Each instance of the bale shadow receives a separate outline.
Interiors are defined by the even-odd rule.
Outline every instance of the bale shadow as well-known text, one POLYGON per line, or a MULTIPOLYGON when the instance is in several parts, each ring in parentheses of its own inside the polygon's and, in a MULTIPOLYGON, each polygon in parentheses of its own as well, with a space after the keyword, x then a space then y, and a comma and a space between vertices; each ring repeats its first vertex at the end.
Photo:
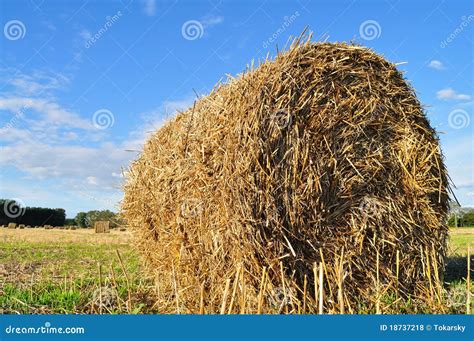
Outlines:
MULTIPOLYGON (((467 275, 467 256, 451 256, 446 259, 446 262, 444 274, 444 281, 449 283, 466 279, 467 275)), ((471 280, 474 279, 474 255, 471 255, 470 260, 471 265, 470 272, 471 280)))

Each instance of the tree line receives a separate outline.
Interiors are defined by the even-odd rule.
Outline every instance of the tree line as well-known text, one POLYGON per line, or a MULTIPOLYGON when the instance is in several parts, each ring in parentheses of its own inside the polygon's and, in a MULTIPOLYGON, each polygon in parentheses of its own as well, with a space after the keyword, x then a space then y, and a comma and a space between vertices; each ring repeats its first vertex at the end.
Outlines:
POLYGON ((120 218, 118 214, 108 210, 93 210, 86 212, 80 212, 73 218, 66 218, 66 209, 60 208, 26 207, 20 202, 10 199, 0 199, 0 225, 7 225, 11 223, 21 224, 33 226, 42 226, 46 225, 57 226, 70 226, 74 225, 83 228, 89 228, 93 227, 96 221, 109 221, 111 229, 125 224, 124 221, 120 218))
POLYGON ((4 208, 0 212, 0 225, 6 225, 11 222, 14 223, 35 226, 49 225, 56 226, 63 226, 65 222, 66 216, 65 210, 61 208, 51 209, 53 208, 31 207, 24 207, 20 202, 9 199, 0 199, 0 207, 4 208))
POLYGON ((455 212, 451 212, 451 213, 448 220, 448 226, 453 227, 473 227, 474 225, 474 209, 469 209, 467 210, 459 210, 455 212))
POLYGON ((110 221, 110 227, 114 228, 125 225, 124 221, 120 218, 118 214, 113 212, 109 210, 92 210, 87 212, 79 212, 74 219, 68 219, 67 225, 76 225, 83 228, 89 228, 93 227, 96 221, 110 221))
MULTIPOLYGON (((6 225, 11 222, 14 223, 35 226, 41 226, 48 225, 55 226, 74 225, 83 228, 89 228, 93 227, 96 221, 109 221, 112 229, 126 224, 118 214, 108 210, 93 210, 86 212, 80 212, 73 218, 66 219, 66 211, 62 208, 24 207, 21 203, 11 199, 0 199, 0 215, 0 225, 6 225)), ((461 227, 474 226, 474 209, 457 208, 452 209, 448 221, 448 226, 453 227, 461 227)))

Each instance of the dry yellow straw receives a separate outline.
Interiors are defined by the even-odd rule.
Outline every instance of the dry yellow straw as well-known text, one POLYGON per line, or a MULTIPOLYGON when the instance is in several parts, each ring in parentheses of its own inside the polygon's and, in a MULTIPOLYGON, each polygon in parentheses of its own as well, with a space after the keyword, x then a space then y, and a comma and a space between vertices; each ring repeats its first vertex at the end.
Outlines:
POLYGON ((319 286, 318 284, 319 290, 319 314, 323 314, 323 302, 324 298, 323 279, 324 275, 323 274, 323 266, 321 261, 319 264, 319 286))
POLYGON ((224 293, 221 306, 220 314, 225 314, 227 298, 230 285, 231 279, 227 279, 226 282, 224 293))
POLYGON ((190 108, 176 115, 151 136, 127 173, 122 210, 139 249, 160 287, 157 300, 164 313, 199 311, 202 300, 206 313, 220 313, 224 296, 232 302, 232 313, 280 312, 259 306, 262 269, 266 268, 268 287, 282 284, 286 303, 283 312, 305 311, 304 296, 294 294, 303 292, 305 275, 310 280, 317 261, 320 278, 315 278, 315 311, 329 313, 350 309, 357 301, 374 311, 373 285, 378 276, 378 299, 397 288, 407 296, 421 298, 412 304, 426 305, 435 274, 426 263, 427 257, 438 259, 442 269, 447 249, 449 182, 436 131, 432 128, 414 91, 394 64, 365 47, 342 43, 312 43, 310 36, 300 36, 286 50, 237 76, 218 84, 209 95, 198 98, 190 108), (243 264, 234 301, 222 286, 226 279, 233 279, 238 265, 243 264), (342 277, 338 267, 342 247, 344 270, 343 289, 337 289, 342 277), (397 273, 389 262, 396 259, 397 249, 401 253, 397 273), (199 288, 205 280, 204 299, 193 288, 199 288), (424 255, 425 249, 435 248, 436 255, 424 255), (372 243, 375 236, 381 240, 376 244, 372 243))

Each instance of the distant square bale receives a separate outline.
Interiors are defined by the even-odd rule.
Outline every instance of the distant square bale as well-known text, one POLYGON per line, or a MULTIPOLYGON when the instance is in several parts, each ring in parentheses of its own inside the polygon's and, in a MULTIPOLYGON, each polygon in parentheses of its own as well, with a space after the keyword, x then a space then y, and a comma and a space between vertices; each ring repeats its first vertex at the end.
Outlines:
POLYGON ((17 228, 17 224, 15 223, 9 223, 8 225, 8 229, 16 229, 17 228))
POLYGON ((78 228, 75 226, 71 226, 70 228, 71 230, 75 230, 78 228))
POLYGON ((94 224, 94 228, 96 233, 108 233, 110 232, 109 227, 110 229, 110 222, 108 221, 96 221, 94 224))
POLYGON ((25 225, 23 224, 21 224, 17 227, 20 229, 24 229, 25 227, 25 225))

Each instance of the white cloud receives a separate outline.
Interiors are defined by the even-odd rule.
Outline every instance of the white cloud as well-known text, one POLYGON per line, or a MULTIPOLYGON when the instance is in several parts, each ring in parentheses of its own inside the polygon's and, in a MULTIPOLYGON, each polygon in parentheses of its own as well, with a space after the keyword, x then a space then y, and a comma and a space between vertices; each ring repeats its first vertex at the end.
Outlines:
POLYGON ((444 66, 442 62, 437 60, 432 60, 428 65, 428 67, 438 70, 443 70, 444 68, 444 66))
POLYGON ((69 179, 74 180, 76 184, 85 179, 85 185, 96 185, 101 186, 104 190, 113 188, 119 185, 116 177, 114 177, 110 174, 120 172, 121 167, 126 167, 133 155, 125 151, 122 146, 112 143, 105 143, 98 146, 87 147, 71 145, 51 145, 38 140, 30 136, 29 138, 18 140, 6 146, 0 147, 0 166, 13 166, 25 173, 30 177, 34 179, 45 179, 49 180, 58 179, 69 179))
POLYGON ((86 29, 82 29, 79 33, 80 37, 86 41, 87 41, 92 38, 92 35, 90 31, 86 29))
POLYGON ((46 99, 42 99, 23 97, 5 97, 0 99, 0 110, 10 111, 14 115, 22 114, 23 116, 25 112, 32 110, 40 114, 42 119, 38 120, 30 120, 30 124, 37 127, 52 126, 56 126, 85 129, 94 129, 94 128, 90 120, 83 119, 79 115, 60 106, 59 104, 46 99))
MULTIPOLYGON (((13 185, 20 181, 35 183, 41 191, 47 186, 48 190, 61 194, 69 191, 76 202, 64 203, 64 207, 70 211, 83 210, 80 202, 88 202, 89 209, 101 207, 113 209, 120 198, 120 189, 123 182, 122 170, 127 168, 131 160, 138 155, 126 150, 130 149, 140 151, 147 137, 161 127, 167 118, 172 117, 178 111, 186 110, 193 104, 194 96, 172 101, 166 101, 154 110, 140 114, 143 123, 131 131, 124 140, 116 142, 99 142, 110 132, 98 130, 93 127, 90 115, 82 116, 78 113, 59 104, 54 96, 45 96, 37 98, 18 94, 26 91, 26 87, 16 82, 13 86, 14 90, 4 93, 0 98, 0 111, 5 119, 5 111, 13 116, 8 125, 0 129, 0 167, 15 168, 15 174, 5 175, 1 180, 12 189, 4 194, 25 199, 33 198, 33 205, 63 205, 63 201, 37 199, 14 190, 13 185)), ((32 76, 23 78, 35 83, 37 79, 32 76)))
POLYGON ((143 5, 143 9, 144 11, 147 16, 152 16, 156 15, 157 8, 156 7, 156 0, 144 0, 142 1, 143 5))
POLYGON ((220 16, 208 15, 201 19, 201 24, 205 27, 203 28, 208 28, 222 23, 224 21, 224 17, 220 16))
POLYGON ((441 90, 436 93, 438 99, 443 100, 452 100, 469 101, 471 98, 471 96, 466 94, 462 94, 457 92, 451 88, 446 88, 441 90))
POLYGON ((40 71, 35 71, 30 76, 12 68, 8 68, 6 69, 0 69, 0 78, 4 83, 12 88, 10 92, 13 92, 17 95, 28 96, 33 95, 37 96, 42 95, 49 95, 51 91, 63 88, 70 82, 69 78, 62 74, 48 73, 40 71))
POLYGON ((98 183, 97 178, 94 176, 88 176, 86 179, 87 183, 93 185, 97 185, 98 183))
MULTIPOLYGON (((20 170, 32 179, 42 179, 62 181, 69 180, 68 185, 86 193, 94 188, 99 187, 104 190, 104 198, 107 194, 107 191, 116 190, 123 180, 121 170, 127 168, 130 162, 137 154, 129 151, 140 151, 147 137, 161 127, 167 119, 174 116, 176 112, 185 110, 192 106, 195 97, 190 97, 178 100, 165 101, 159 108, 138 115, 143 119, 142 125, 130 132, 128 138, 118 143, 108 142, 96 145, 91 145, 91 140, 87 138, 88 146, 76 145, 71 145, 71 140, 82 139, 83 130, 75 132, 60 130, 49 133, 46 124, 34 131, 30 124, 26 130, 15 127, 1 130, 0 140, 8 143, 0 148, 0 166, 11 166, 20 170)), ((9 103, 9 109, 15 109, 24 103, 20 101, 9 103)), ((40 102, 37 107, 41 108, 46 105, 40 102)), ((27 102, 31 105, 36 102, 27 102)))
POLYGON ((83 203, 87 204, 88 209, 99 208, 113 208, 115 203, 110 202, 110 198, 120 198, 119 188, 123 179, 112 174, 120 174, 122 167, 126 167, 135 154, 126 152, 121 142, 112 142, 100 143, 111 131, 95 129, 92 123, 92 113, 87 113, 83 116, 73 110, 62 106, 52 92, 69 83, 67 78, 44 72, 33 72, 27 75, 18 72, 14 68, 0 69, 0 77, 5 85, 0 98, 0 166, 4 171, 0 172, 1 189, 5 196, 33 200, 29 204, 37 206, 61 207, 68 208, 69 212, 82 208, 83 203), (37 198, 34 194, 25 193, 18 187, 18 183, 32 183, 30 190, 36 192, 47 191, 55 194, 51 199, 44 197, 37 198), (70 190, 74 199, 68 204, 63 194, 70 190))
POLYGON ((21 178, 15 178, 8 181, 2 181, 2 195, 7 198, 19 198, 28 206, 32 206, 58 208, 64 208, 68 218, 74 218, 79 211, 83 211, 109 209, 114 211, 118 211, 118 204, 122 197, 122 193, 118 190, 110 190, 104 193, 103 189, 97 186, 90 186, 86 189, 83 184, 77 184, 64 181, 60 185, 50 186, 44 186, 40 181, 21 178))
POLYGON ((7 142, 13 142, 21 140, 25 140, 31 138, 31 132, 27 130, 23 129, 19 129, 12 127, 2 127, 4 128, 0 128, 0 141, 7 142))
POLYGON ((63 132, 63 137, 67 140, 77 140, 78 138, 78 134, 74 132, 65 132, 64 134, 63 132))

